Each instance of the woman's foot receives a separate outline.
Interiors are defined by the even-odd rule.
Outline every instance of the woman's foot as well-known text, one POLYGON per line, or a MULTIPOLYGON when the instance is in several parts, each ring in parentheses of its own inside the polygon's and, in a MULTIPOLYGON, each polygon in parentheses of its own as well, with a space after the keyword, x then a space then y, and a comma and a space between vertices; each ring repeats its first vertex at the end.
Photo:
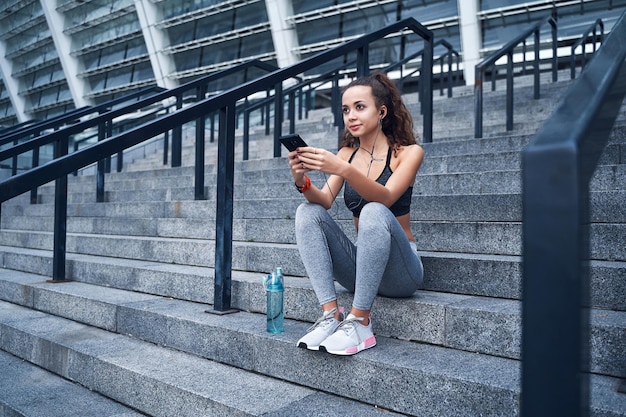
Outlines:
POLYGON ((339 308, 339 312, 337 308, 331 309, 333 310, 325 311, 321 317, 307 330, 307 334, 300 338, 296 344, 297 347, 304 348, 311 350, 319 350, 320 344, 329 336, 333 334, 343 319, 343 308, 339 308), (339 315, 339 320, 335 319, 337 312, 339 315))
POLYGON ((372 330, 371 317, 367 326, 360 323, 366 319, 361 317, 357 317, 350 313, 347 318, 338 326, 333 334, 327 337, 324 341, 319 344, 318 349, 336 355, 353 355, 361 351, 372 347, 376 345, 376 340, 372 330))

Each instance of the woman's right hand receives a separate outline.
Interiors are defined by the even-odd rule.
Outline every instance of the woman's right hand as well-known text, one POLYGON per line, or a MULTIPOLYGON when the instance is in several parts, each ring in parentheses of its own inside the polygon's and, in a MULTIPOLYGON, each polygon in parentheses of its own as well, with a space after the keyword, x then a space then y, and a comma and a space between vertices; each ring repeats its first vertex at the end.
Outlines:
POLYGON ((292 175, 293 178, 296 183, 300 184, 304 183, 304 176, 310 169, 305 168, 302 162, 300 161, 297 150, 289 152, 288 156, 288 160, 292 175))

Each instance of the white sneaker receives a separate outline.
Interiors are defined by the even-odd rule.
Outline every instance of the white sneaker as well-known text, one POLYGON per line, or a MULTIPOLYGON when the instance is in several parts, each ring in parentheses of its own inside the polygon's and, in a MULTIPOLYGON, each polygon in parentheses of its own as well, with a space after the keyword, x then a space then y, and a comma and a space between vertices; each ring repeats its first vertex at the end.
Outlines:
POLYGON ((324 340, 319 346, 319 350, 338 355, 353 355, 361 351, 372 347, 376 345, 376 340, 372 330, 372 326, 371 317, 368 325, 366 326, 359 323, 364 318, 358 318, 350 313, 347 318, 338 326, 335 332, 324 340))
MULTIPOLYGON (((341 322, 341 321, 336 320, 334 316, 337 309, 333 308, 332 310, 323 312, 323 315, 307 330, 307 334, 300 338, 296 344, 297 347, 304 348, 311 350, 319 350, 320 343, 322 342, 337 329, 341 322)), ((343 308, 340 308, 340 318, 343 319, 343 308)))

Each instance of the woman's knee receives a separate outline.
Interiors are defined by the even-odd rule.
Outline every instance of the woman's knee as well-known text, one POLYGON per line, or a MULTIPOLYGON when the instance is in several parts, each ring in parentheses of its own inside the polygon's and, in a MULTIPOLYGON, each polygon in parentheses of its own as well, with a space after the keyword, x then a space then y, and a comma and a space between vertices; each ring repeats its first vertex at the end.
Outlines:
POLYGON ((376 202, 370 202, 365 205, 362 210, 359 217, 359 229, 362 230, 368 228, 375 228, 386 227, 389 221, 393 221, 394 217, 390 210, 383 204, 376 202))
POLYGON ((321 218, 326 211, 321 205, 313 203, 308 202, 304 202, 297 207, 295 218, 295 222, 296 230, 307 227, 313 223, 319 223, 321 218))

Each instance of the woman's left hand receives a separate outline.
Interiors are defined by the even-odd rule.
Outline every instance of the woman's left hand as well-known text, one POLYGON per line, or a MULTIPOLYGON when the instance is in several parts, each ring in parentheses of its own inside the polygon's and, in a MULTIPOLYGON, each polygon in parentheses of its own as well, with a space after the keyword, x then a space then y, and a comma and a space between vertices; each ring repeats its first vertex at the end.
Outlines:
POLYGON ((300 162, 302 168, 314 171, 320 171, 329 174, 337 174, 339 165, 337 163, 342 161, 334 154, 324 149, 309 147, 304 147, 302 148, 298 148, 298 159, 300 162))

